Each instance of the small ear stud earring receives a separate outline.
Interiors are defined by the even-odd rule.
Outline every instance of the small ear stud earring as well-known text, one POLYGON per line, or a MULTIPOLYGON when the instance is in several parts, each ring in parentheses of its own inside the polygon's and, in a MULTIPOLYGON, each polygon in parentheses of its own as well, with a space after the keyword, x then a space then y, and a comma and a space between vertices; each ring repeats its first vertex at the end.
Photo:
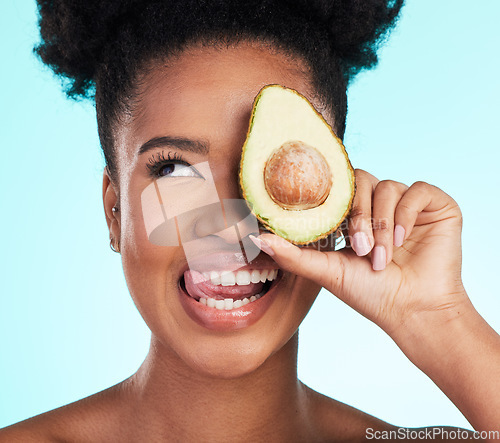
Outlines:
POLYGON ((119 212, 119 208, 116 206, 115 205, 112 209, 112 212, 115 213, 119 212))

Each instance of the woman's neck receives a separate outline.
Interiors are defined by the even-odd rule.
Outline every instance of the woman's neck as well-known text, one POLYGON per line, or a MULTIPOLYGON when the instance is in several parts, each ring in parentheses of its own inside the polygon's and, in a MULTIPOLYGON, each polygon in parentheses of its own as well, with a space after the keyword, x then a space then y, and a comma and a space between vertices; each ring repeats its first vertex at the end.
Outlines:
POLYGON ((143 441, 155 441, 174 436, 179 441, 198 441, 202 436, 204 441, 255 441, 280 439, 295 440, 309 430, 306 388, 297 380, 297 333, 293 338, 279 351, 267 359, 265 363, 252 373, 233 379, 214 378, 195 372, 181 361, 172 351, 168 351, 153 338, 150 351, 143 365, 125 386, 124 394, 127 401, 130 431, 143 441))

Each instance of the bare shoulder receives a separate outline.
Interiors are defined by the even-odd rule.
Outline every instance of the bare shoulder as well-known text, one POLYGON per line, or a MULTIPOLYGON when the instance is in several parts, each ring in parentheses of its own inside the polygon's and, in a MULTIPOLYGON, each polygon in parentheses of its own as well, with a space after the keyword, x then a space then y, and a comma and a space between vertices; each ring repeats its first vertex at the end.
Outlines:
POLYGON ((306 386, 310 405, 311 417, 313 417, 314 427, 317 433, 315 440, 325 442, 353 442, 364 441, 368 439, 367 430, 372 430, 375 432, 387 432, 397 428, 396 427, 360 410, 321 394, 311 389, 306 386))
POLYGON ((115 441, 121 437, 115 434, 119 428, 120 417, 124 414, 122 403, 120 399, 125 381, 110 388, 86 398, 28 419, 0 430, 0 443, 62 442, 115 441))
POLYGON ((312 413, 315 418, 315 426, 318 431, 318 440, 326 442, 355 442, 372 440, 377 441, 415 441, 430 440, 434 441, 469 440, 481 441, 472 431, 454 427, 438 426, 439 427, 407 428, 393 425, 339 401, 334 400, 306 387, 311 400, 312 413))

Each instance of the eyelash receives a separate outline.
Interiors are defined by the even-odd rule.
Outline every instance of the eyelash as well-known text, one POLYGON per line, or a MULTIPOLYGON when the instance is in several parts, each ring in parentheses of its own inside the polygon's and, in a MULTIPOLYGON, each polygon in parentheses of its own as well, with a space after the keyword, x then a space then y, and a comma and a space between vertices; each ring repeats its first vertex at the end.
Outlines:
POLYGON ((168 164, 182 164, 187 166, 191 166, 188 162, 184 161, 182 155, 176 152, 172 153, 168 152, 166 158, 164 150, 160 153, 154 154, 149 158, 147 166, 151 177, 158 178, 159 176, 158 174, 162 167, 168 164))

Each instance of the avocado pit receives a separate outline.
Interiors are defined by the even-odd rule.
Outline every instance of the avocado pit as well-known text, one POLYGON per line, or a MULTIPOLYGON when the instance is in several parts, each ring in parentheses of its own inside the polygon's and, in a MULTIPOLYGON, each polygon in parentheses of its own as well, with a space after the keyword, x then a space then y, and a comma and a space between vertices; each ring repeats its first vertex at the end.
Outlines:
POLYGON ((284 209, 291 210, 302 210, 314 208, 321 205, 328 197, 332 184, 332 174, 329 166, 324 156, 315 148, 301 141, 294 140, 285 143, 273 152, 266 163, 264 170, 264 182, 267 192, 274 202, 284 209))

